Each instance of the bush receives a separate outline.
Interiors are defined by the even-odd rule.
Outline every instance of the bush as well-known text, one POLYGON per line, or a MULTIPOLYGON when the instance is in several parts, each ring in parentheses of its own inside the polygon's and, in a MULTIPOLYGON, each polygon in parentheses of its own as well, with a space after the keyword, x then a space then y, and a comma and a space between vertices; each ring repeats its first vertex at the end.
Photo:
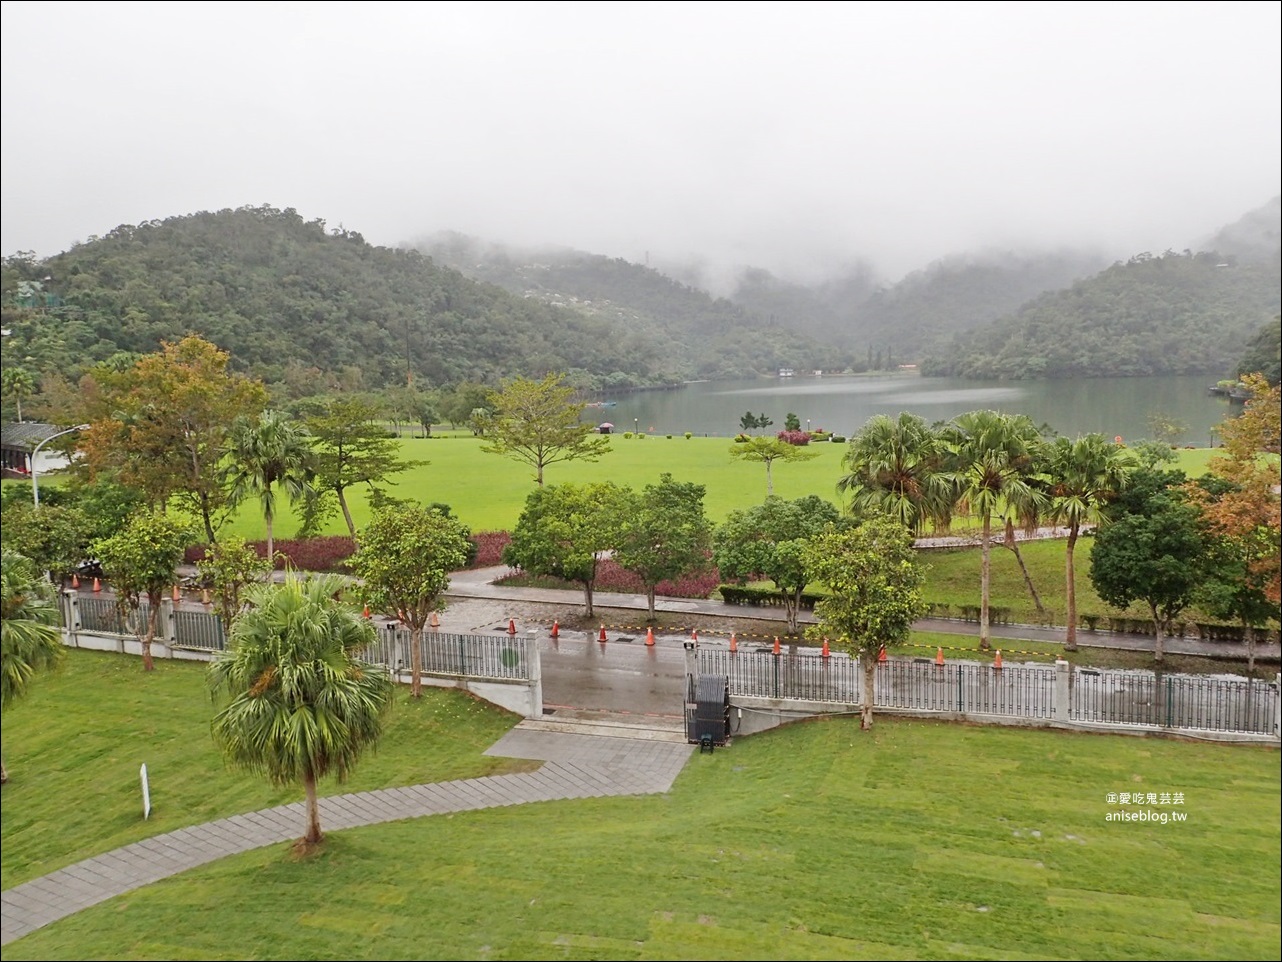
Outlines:
POLYGON ((633 432, 629 431, 625 431, 622 435, 624 439, 633 439, 633 432))
POLYGON ((747 443, 750 439, 748 435, 743 433, 740 433, 734 437, 734 443, 747 443))
POLYGON ((686 431, 683 435, 685 439, 689 440, 693 437, 693 433, 689 431, 686 431))
MULTIPOLYGON (((728 604, 763 606, 781 606, 785 603, 782 595, 777 589, 747 586, 722 584, 718 588, 723 600, 728 604)), ((803 609, 813 609, 816 602, 822 599, 822 594, 802 593, 799 606, 803 609)))
POLYGON ((506 531, 477 532, 471 535, 471 539, 476 548, 474 558, 471 563, 470 567, 479 568, 495 566, 502 564, 502 550, 511 542, 511 534, 506 531))
POLYGON ((829 440, 833 443, 846 443, 846 437, 841 435, 833 434, 829 440))
POLYGON ((668 439, 673 439, 673 435, 671 434, 667 434, 666 437, 668 439))
POLYGON ((777 438, 786 443, 796 446, 804 446, 809 444, 811 439, 809 433, 799 430, 784 430, 777 433, 777 438))

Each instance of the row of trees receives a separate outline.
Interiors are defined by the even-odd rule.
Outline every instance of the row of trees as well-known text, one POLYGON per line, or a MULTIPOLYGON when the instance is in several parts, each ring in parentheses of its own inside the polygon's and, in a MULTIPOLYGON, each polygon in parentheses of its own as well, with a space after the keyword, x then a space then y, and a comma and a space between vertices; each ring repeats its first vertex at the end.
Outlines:
POLYGON ((1104 601, 1123 608, 1139 600, 1150 607, 1157 635, 1156 658, 1161 661, 1163 637, 1176 617, 1195 600, 1216 615, 1258 625, 1278 615, 1277 461, 1260 455, 1278 452, 1278 392, 1259 377, 1247 376, 1255 397, 1242 416, 1223 425, 1224 453, 1211 464, 1215 473, 1192 485, 1179 473, 1155 471, 1154 451, 1133 452, 1098 435, 1046 440, 1027 417, 987 411, 971 412, 936 427, 911 414, 873 418, 851 442, 839 488, 850 495, 852 513, 891 516, 916 535, 930 528, 946 530, 956 514, 975 516, 981 527, 981 646, 989 644, 990 563, 995 521, 1004 527, 1004 541, 1018 555, 1015 528, 1031 530, 1046 524, 1065 526, 1066 649, 1076 649, 1077 620, 1074 551, 1087 525, 1101 529, 1092 553, 1092 582, 1104 601))

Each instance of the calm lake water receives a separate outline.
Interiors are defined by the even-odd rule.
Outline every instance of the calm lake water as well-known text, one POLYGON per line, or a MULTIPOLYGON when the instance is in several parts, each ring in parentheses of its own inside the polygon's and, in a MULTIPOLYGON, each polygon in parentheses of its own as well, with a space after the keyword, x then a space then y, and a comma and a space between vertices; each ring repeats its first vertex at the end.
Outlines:
POLYGON ((773 418, 772 432, 782 429, 787 412, 796 413, 804 427, 819 428, 850 436, 873 415, 912 412, 933 423, 970 410, 988 409, 1029 415, 1038 426, 1044 423, 1067 437, 1095 431, 1132 441, 1153 436, 1146 419, 1155 411, 1189 425, 1180 443, 1204 447, 1210 443, 1210 430, 1229 414, 1228 402, 1205 392, 1216 377, 1198 376, 995 382, 889 375, 882 377, 802 377, 692 383, 676 390, 639 392, 612 397, 615 405, 586 412, 584 416, 614 423, 616 432, 638 430, 660 434, 732 435, 738 432, 741 415, 748 411, 773 418))

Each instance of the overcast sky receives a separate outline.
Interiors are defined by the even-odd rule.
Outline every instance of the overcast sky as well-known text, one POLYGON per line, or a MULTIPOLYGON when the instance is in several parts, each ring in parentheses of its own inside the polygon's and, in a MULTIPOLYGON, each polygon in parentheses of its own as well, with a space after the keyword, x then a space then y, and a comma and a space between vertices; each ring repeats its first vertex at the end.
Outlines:
POLYGON ((950 253, 981 247, 1098 245, 1115 254, 1186 247, 1280 192, 1280 3, 1251 3, 213 3, 3 3, 2 252, 54 253, 120 224, 249 204, 288 207, 390 246, 446 228, 509 242, 565 245, 635 260, 700 256, 716 266, 750 263, 797 275, 866 257, 892 277, 950 253))

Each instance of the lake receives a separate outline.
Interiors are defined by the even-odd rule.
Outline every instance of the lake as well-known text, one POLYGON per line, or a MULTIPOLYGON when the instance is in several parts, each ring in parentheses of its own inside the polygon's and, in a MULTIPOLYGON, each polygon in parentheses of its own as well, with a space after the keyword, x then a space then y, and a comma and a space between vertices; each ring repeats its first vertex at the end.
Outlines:
POLYGON ((910 375, 798 377, 691 383, 675 390, 639 392, 612 397, 613 406, 585 411, 585 417, 614 423, 616 433, 635 429, 656 434, 732 435, 740 431, 740 417, 748 411, 774 419, 770 431, 782 430, 786 414, 794 411, 804 427, 852 435, 872 416, 913 412, 930 422, 946 420, 966 411, 985 409, 1028 415, 1038 425, 1045 423, 1060 434, 1070 436, 1094 432, 1131 441, 1153 436, 1146 417, 1156 412, 1189 425, 1179 443, 1206 446, 1211 441, 1211 430, 1231 412, 1227 401, 1207 394, 1206 388, 1215 383, 1215 376, 1141 377, 1030 381, 979 381, 910 375))

